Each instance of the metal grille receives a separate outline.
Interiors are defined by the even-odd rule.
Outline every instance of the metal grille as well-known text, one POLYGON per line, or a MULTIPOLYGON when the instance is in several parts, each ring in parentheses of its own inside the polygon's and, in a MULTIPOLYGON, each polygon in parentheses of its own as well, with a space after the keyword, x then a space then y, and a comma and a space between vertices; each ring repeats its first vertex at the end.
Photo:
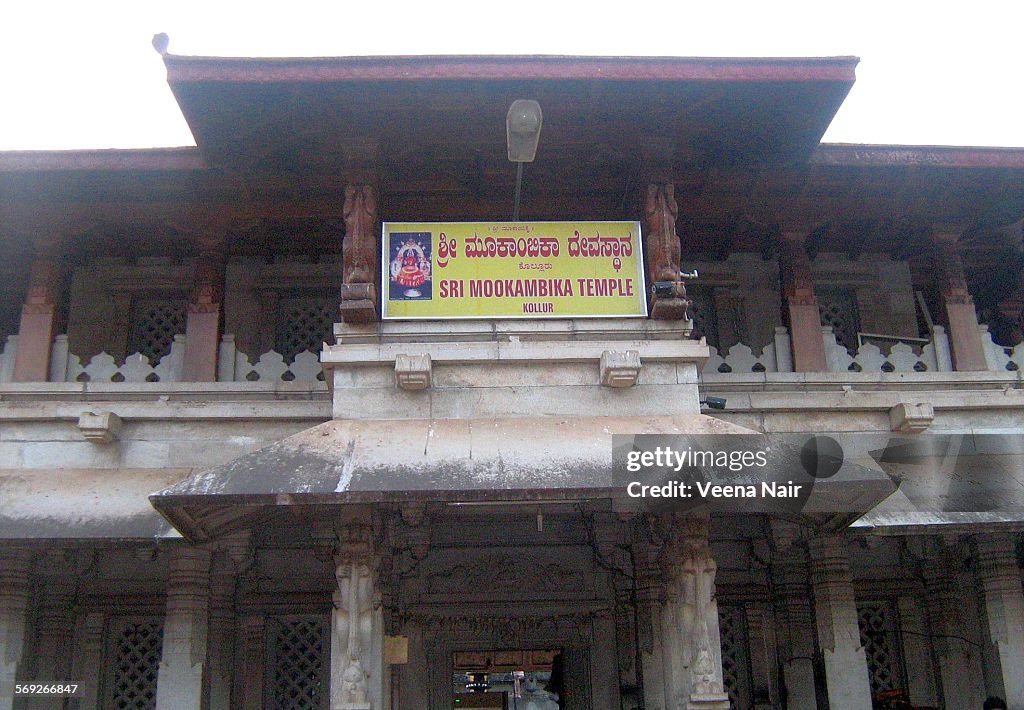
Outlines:
POLYGON ((866 655, 872 693, 877 694, 884 691, 904 688, 903 664, 898 636, 897 615, 893 604, 889 602, 861 602, 857 604, 860 639, 866 655))
POLYGON ((280 300, 275 350, 283 356, 286 362, 292 362, 297 354, 307 350, 319 354, 323 344, 331 335, 338 306, 335 300, 324 298, 290 298, 280 300))
POLYGON ((187 304, 183 301, 153 300, 137 300, 133 308, 133 320, 127 354, 140 353, 148 358, 153 365, 170 352, 171 346, 175 335, 185 333, 187 314, 187 304))
POLYGON ((113 618, 108 624, 106 677, 103 707, 121 710, 148 710, 156 707, 157 680, 162 651, 163 623, 161 619, 155 618, 113 618))
POLYGON ((747 652, 748 647, 746 618, 745 609, 741 606, 719 606, 719 622, 722 658, 724 688, 728 694, 733 708, 752 708, 751 691, 751 674, 750 661, 747 652))
POLYGON ((328 672, 326 664, 327 632, 328 625, 323 617, 291 616, 268 619, 267 705, 274 710, 312 710, 325 707, 329 691, 328 672))
POLYGON ((822 326, 831 326, 835 335, 837 342, 848 350, 852 354, 856 354, 858 347, 857 333, 860 329, 856 295, 852 288, 836 288, 817 289, 816 294, 819 303, 821 322, 822 326))
POLYGON ((705 337, 709 345, 717 348, 719 344, 719 338, 713 293, 710 287, 687 284, 687 296, 691 303, 689 311, 693 322, 693 328, 692 337, 696 338, 705 337))

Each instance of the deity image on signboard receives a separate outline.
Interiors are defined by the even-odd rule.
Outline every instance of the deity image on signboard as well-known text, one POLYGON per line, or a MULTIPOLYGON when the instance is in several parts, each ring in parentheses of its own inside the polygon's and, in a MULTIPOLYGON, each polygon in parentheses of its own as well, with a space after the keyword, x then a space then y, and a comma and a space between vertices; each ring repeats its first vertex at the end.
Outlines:
POLYGON ((389 268, 390 280, 389 298, 394 301, 432 300, 431 261, 431 242, 432 236, 430 232, 397 232, 389 234, 390 240, 389 247, 391 256, 389 268))

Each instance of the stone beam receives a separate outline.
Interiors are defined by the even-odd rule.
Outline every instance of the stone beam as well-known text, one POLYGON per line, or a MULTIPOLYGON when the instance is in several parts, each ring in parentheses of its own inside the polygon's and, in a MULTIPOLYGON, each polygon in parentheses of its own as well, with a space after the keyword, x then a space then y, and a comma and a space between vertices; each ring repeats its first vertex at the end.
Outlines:
POLYGON ((957 371, 978 371, 988 369, 973 300, 968 290, 963 264, 958 251, 958 235, 939 231, 933 238, 933 256, 935 277, 947 319, 954 366, 957 371))

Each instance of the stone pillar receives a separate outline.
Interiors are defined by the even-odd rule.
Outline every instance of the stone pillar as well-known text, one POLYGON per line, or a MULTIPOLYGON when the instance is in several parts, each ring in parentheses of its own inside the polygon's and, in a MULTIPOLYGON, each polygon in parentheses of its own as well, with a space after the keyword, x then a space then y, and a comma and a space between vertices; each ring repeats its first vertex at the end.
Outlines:
POLYGON ((817 707, 814 662, 816 650, 815 645, 812 608, 808 592, 808 572, 806 562, 801 555, 797 558, 797 551, 790 551, 787 560, 776 564, 774 571, 777 600, 776 614, 782 619, 779 628, 779 665, 783 687, 779 694, 785 701, 785 707, 804 710, 813 710, 817 707))
POLYGON ((772 627, 770 610, 762 604, 746 606, 748 642, 752 681, 751 698, 754 710, 771 710, 777 702, 777 694, 773 681, 774 670, 777 666, 775 633, 772 627))
POLYGON ((371 323, 379 320, 378 280, 379 276, 380 238, 376 190, 371 184, 357 182, 347 185, 345 192, 344 215, 346 230, 342 245, 343 279, 340 296, 340 308, 342 320, 347 323, 371 323))
POLYGON ((715 577, 717 568, 711 553, 709 538, 710 516, 706 515, 674 516, 671 520, 670 538, 663 551, 666 580, 666 599, 663 629, 667 661, 666 667, 669 707, 690 710, 730 710, 730 700, 724 691, 717 603, 715 599, 715 577))
POLYGON ((780 273, 792 344, 793 369, 797 372, 818 372, 827 370, 823 339, 821 333, 821 318, 815 294, 809 258, 804 245, 805 235, 799 232, 788 231, 781 234, 779 258, 780 273))
POLYGON ((337 587, 334 594, 334 608, 332 616, 330 710, 386 710, 390 696, 383 656, 383 618, 380 594, 377 584, 371 525, 362 521, 350 521, 338 529, 338 545, 335 556, 337 587))
POLYGON ((159 669, 156 704, 157 710, 200 710, 206 707, 204 696, 204 676, 207 671, 207 645, 209 610, 211 552, 204 548, 183 545, 172 550, 169 562, 167 599, 161 662, 159 669))
POLYGON ((34 259, 30 271, 28 292, 22 308, 13 374, 13 380, 18 382, 47 381, 49 371, 52 344, 56 333, 56 323, 61 299, 59 253, 60 241, 55 239, 41 239, 36 242, 34 259))
POLYGON ((958 236, 954 234, 940 233, 934 236, 933 248, 935 277, 946 314, 954 365, 956 371, 975 371, 988 370, 973 300, 968 290, 962 262, 957 249, 958 236))
POLYGON ((247 616, 240 619, 239 628, 239 667, 236 688, 237 707, 243 710, 261 710, 264 706, 264 669, 266 652, 265 647, 265 618, 261 616, 247 616))
POLYGON ((923 600, 917 597, 902 596, 898 601, 898 609, 906 670, 909 700, 913 706, 936 706, 938 702, 935 683, 931 644, 927 623, 922 605, 923 600))
POLYGON ((942 540, 929 540, 928 557, 923 569, 926 592, 925 599, 929 629, 932 636, 932 644, 937 662, 942 695, 939 704, 949 708, 980 707, 984 698, 975 687, 974 679, 980 678, 982 673, 979 655, 966 636, 966 620, 963 613, 963 604, 960 598, 959 582, 952 570, 957 563, 942 540))
POLYGON ((31 594, 29 583, 30 577, 31 554, 28 550, 8 547, 0 550, 0 710, 10 710, 13 706, 13 692, 15 683, 19 679, 24 650, 25 631, 31 594))
MULTIPOLYGON (((50 550, 44 557, 38 573, 39 579, 38 605, 34 627, 35 642, 34 647, 32 680, 39 682, 82 680, 78 677, 70 678, 72 647, 68 642, 69 634, 74 627, 75 586, 72 566, 69 559, 70 554, 62 550, 50 550)), ((26 710, 59 710, 64 707, 62 698, 40 696, 27 699, 26 710)))
POLYGON ((662 650, 662 611, 664 597, 661 572, 657 560, 657 547, 647 542, 634 542, 633 547, 636 588, 638 652, 640 663, 638 674, 642 689, 643 707, 649 710, 664 710, 667 706, 664 660, 662 650))
POLYGON ((810 542, 811 572, 814 596, 814 605, 819 647, 822 651, 830 710, 871 710, 872 706, 870 683, 865 654, 861 645, 854 591, 849 566, 847 543, 841 534, 814 538, 810 542))
POLYGON ((983 587, 989 635, 998 655, 998 663, 1002 678, 1004 696, 1009 708, 1024 708, 1024 627, 1024 593, 1016 553, 1016 537, 1009 533, 989 533, 975 536, 979 560, 978 573, 983 587))
POLYGON ((99 703, 99 686, 102 669, 104 618, 103 613, 89 613, 80 618, 76 630, 76 653, 71 665, 73 679, 82 681, 84 686, 81 690, 81 697, 74 699, 71 704, 72 710, 101 710, 99 703))
POLYGON ((210 579, 208 676, 209 688, 209 710, 228 710, 231 706, 233 669, 235 654, 235 641, 236 619, 234 608, 235 578, 235 568, 222 552, 216 557, 210 579))
POLYGON ((182 377, 183 381, 200 382, 217 381, 217 358, 219 349, 226 260, 223 236, 216 235, 197 239, 199 254, 195 262, 195 278, 188 311, 186 327, 186 341, 182 377))

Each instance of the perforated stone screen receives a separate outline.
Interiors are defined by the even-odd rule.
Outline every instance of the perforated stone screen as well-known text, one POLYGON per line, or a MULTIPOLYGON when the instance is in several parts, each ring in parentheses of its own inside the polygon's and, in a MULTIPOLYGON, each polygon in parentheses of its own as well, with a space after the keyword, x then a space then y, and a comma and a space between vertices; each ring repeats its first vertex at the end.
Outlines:
POLYGON ((308 350, 314 353, 319 353, 324 342, 329 340, 338 311, 337 299, 321 298, 285 298, 280 300, 275 350, 281 354, 286 362, 292 362, 299 353, 308 350))
POLYGON ((898 632, 898 620, 895 605, 889 601, 858 602, 857 608, 861 643, 864 649, 867 661, 872 692, 874 694, 899 688, 905 688, 901 647, 898 632))
POLYGON ((132 304, 132 322, 127 354, 140 353, 148 358, 154 366, 160 359, 169 353, 175 334, 184 334, 186 329, 187 305, 186 301, 141 299, 132 304))
POLYGON ((752 707, 750 656, 747 652, 748 640, 745 610, 742 606, 719 606, 719 617, 724 687, 730 698, 733 708, 747 708, 752 707))
POLYGON ((276 710, 315 710, 326 707, 329 694, 329 670, 328 655, 329 649, 328 626, 326 618, 317 616, 288 616, 267 618, 267 707, 276 710))
POLYGON ((108 620, 107 629, 104 683, 102 696, 104 700, 102 707, 120 710, 148 710, 156 707, 157 679, 161 657, 163 633, 162 619, 155 617, 115 617, 108 620))

